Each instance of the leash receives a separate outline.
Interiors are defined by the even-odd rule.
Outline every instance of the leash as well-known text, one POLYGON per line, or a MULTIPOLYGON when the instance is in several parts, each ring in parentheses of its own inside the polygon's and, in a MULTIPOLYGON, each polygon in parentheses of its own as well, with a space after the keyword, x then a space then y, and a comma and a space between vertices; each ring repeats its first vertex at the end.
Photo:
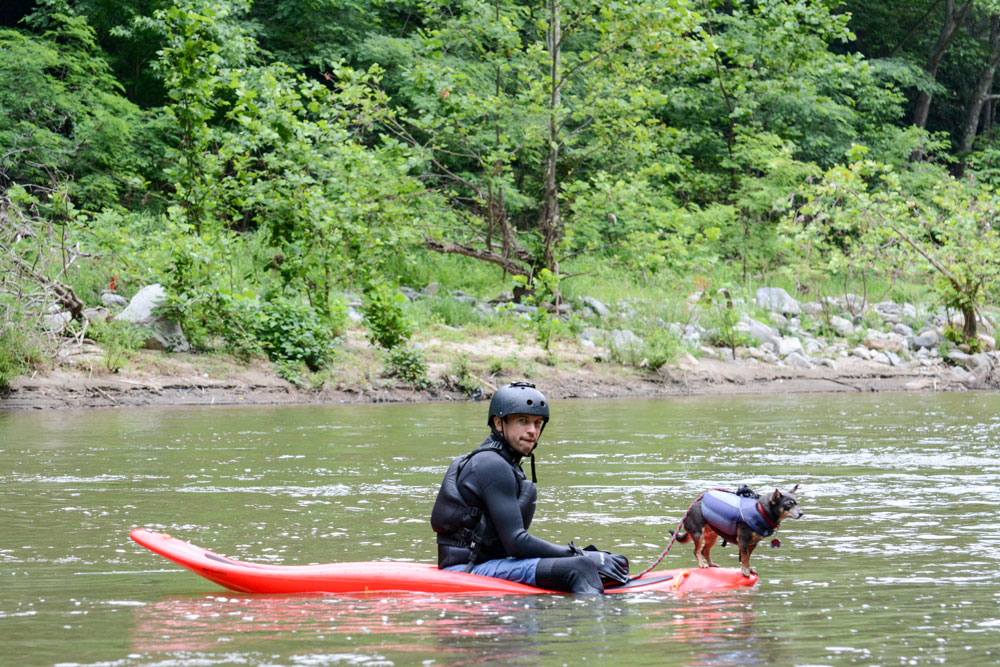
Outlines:
POLYGON ((647 568, 637 575, 629 575, 629 581, 640 578, 654 569, 661 563, 676 541, 678 534, 682 529, 687 516, 693 506, 703 498, 705 491, 691 503, 680 520, 676 530, 671 531, 671 538, 668 544, 655 561, 647 568))
MULTIPOLYGON (((734 493, 724 488, 713 488, 701 493, 689 506, 682 517, 676 530, 671 531, 671 538, 668 544, 658 557, 653 564, 638 574, 629 576, 629 582, 640 578, 656 568, 663 560, 674 544, 692 507, 701 500, 707 491, 719 491, 729 493, 734 493)), ((740 487, 735 495, 744 495, 748 493, 758 498, 760 494, 756 494, 745 485, 740 487)))

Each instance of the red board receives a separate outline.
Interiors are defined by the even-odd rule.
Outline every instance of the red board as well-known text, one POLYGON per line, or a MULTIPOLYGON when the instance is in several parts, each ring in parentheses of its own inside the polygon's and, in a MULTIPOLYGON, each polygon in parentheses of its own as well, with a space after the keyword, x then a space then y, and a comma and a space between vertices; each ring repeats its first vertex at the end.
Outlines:
MULTIPOLYGON (((319 565, 293 566, 247 563, 224 557, 165 534, 142 529, 133 529, 129 534, 137 543, 191 571, 230 590, 245 593, 289 594, 302 593, 337 593, 346 594, 391 592, 449 594, 479 593, 484 594, 546 594, 552 591, 495 578, 465 573, 439 570, 435 565, 426 563, 380 561, 350 562, 319 565)), ((753 586, 758 580, 757 576, 744 577, 739 569, 729 568, 656 570, 626 585, 606 588, 606 593, 659 591, 684 593, 689 592, 737 589, 753 586)))

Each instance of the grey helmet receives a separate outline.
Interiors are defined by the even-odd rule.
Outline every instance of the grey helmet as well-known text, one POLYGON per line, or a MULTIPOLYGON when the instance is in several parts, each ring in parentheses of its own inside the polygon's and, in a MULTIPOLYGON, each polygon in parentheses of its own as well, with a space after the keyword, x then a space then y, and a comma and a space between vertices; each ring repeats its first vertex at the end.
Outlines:
POLYGON ((543 417, 543 428, 549 419, 549 403, 545 396, 536 389, 534 384, 527 382, 515 382, 503 386, 495 392, 490 402, 488 420, 488 425, 493 429, 493 418, 498 416, 502 419, 512 414, 526 414, 539 416, 543 417))

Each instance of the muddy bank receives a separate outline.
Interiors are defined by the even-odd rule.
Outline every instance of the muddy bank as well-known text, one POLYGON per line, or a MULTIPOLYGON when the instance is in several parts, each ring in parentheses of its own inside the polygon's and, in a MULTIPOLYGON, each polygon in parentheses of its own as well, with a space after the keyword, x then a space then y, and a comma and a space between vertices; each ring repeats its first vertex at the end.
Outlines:
POLYGON ((752 360, 726 361, 693 358, 653 372, 598 361, 591 352, 574 349, 561 350, 554 361, 540 362, 544 355, 521 342, 499 340, 469 344, 428 344, 430 367, 431 387, 418 391, 378 374, 378 360, 359 351, 343 360, 318 387, 298 387, 276 375, 265 361, 244 364, 217 356, 173 355, 143 350, 127 369, 114 374, 103 370, 85 355, 71 363, 18 379, 0 399, 0 409, 42 409, 140 406, 321 404, 471 400, 468 393, 460 389, 444 357, 461 353, 487 396, 499 384, 527 377, 553 399, 588 398, 790 394, 809 392, 929 392, 995 388, 988 378, 977 378, 946 365, 896 367, 851 358, 839 361, 832 367, 794 368, 752 360), (495 375, 486 373, 487 358, 476 358, 476 346, 500 352, 509 344, 528 361, 520 367, 512 363, 495 375))

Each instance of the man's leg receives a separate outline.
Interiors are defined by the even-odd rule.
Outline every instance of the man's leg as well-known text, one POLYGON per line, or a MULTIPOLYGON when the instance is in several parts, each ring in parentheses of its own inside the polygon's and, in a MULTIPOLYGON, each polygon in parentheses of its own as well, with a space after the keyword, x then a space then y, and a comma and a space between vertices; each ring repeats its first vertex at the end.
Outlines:
POLYGON ((540 559, 535 570, 535 586, 550 590, 554 590, 586 595, 603 594, 604 588, 594 562, 585 556, 572 556, 560 558, 546 558, 540 559))

